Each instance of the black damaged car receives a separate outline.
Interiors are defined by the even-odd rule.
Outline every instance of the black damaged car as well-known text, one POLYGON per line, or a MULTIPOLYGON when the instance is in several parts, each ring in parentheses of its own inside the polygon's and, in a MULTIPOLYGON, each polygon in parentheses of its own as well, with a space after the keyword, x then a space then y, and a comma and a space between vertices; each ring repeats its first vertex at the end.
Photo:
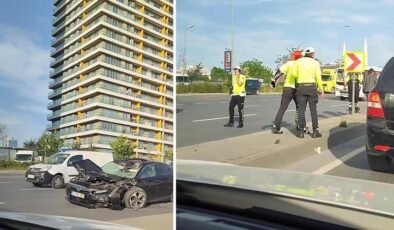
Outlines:
POLYGON ((83 160, 73 164, 80 174, 72 179, 66 188, 66 198, 69 202, 91 208, 107 207, 113 209, 123 209, 124 207, 132 209, 138 209, 142 208, 148 203, 167 201, 172 201, 173 189, 173 174, 172 167, 167 164, 139 159, 131 159, 127 160, 119 160, 108 163, 101 168, 89 160, 83 160))

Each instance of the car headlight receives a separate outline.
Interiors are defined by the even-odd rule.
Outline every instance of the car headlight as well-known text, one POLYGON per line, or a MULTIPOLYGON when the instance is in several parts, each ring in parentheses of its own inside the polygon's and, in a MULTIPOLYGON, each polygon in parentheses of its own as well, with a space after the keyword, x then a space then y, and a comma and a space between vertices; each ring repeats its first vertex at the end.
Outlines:
POLYGON ((50 165, 42 167, 40 171, 49 171, 52 167, 53 166, 50 165))

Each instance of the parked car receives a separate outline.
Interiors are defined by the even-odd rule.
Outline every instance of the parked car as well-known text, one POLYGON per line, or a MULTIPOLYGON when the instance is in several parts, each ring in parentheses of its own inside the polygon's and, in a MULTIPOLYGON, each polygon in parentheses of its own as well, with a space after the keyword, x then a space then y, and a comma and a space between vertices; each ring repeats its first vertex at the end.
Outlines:
POLYGON ((78 175, 78 172, 72 164, 76 162, 80 161, 84 159, 89 159, 96 163, 97 165, 102 166, 107 163, 113 161, 113 157, 111 153, 96 152, 90 151, 70 151, 66 152, 60 152, 53 155, 48 159, 46 163, 36 164, 29 167, 25 173, 25 180, 33 184, 34 186, 49 185, 53 188, 58 189, 64 187, 65 184, 69 182, 72 177, 78 175))
POLYGON ((261 83, 260 82, 258 79, 246 79, 246 84, 245 82, 246 90, 246 94, 256 94, 256 95, 260 94, 261 83))
POLYGON ((367 111, 366 134, 366 147, 369 165, 372 170, 377 171, 382 171, 384 172, 390 170, 392 158, 394 157, 394 58, 391 58, 384 68, 378 80, 376 85, 369 95, 367 111))
POLYGON ((131 159, 127 160, 117 160, 100 167, 89 160, 82 160, 74 164, 80 175, 71 180, 66 189, 66 198, 69 202, 91 208, 107 207, 113 209, 121 209, 124 207, 132 209, 138 209, 142 208, 148 203, 164 201, 172 201, 173 187, 173 172, 172 167, 166 164, 142 159, 131 159))

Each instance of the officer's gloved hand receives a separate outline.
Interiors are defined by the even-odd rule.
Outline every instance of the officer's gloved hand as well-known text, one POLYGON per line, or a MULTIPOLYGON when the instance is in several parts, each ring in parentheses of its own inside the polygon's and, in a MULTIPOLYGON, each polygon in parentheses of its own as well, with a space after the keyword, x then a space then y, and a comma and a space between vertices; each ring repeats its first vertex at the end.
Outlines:
POLYGON ((271 84, 274 89, 276 87, 276 83, 274 79, 271 79, 271 84))

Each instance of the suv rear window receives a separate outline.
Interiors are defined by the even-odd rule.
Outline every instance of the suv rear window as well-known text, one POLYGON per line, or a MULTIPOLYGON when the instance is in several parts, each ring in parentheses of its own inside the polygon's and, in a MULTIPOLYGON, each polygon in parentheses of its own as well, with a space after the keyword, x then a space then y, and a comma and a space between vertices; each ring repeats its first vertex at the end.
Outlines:
POLYGON ((393 92, 394 90, 394 58, 391 58, 390 60, 385 66, 380 76, 378 81, 378 85, 379 89, 381 89, 386 92, 393 92))

